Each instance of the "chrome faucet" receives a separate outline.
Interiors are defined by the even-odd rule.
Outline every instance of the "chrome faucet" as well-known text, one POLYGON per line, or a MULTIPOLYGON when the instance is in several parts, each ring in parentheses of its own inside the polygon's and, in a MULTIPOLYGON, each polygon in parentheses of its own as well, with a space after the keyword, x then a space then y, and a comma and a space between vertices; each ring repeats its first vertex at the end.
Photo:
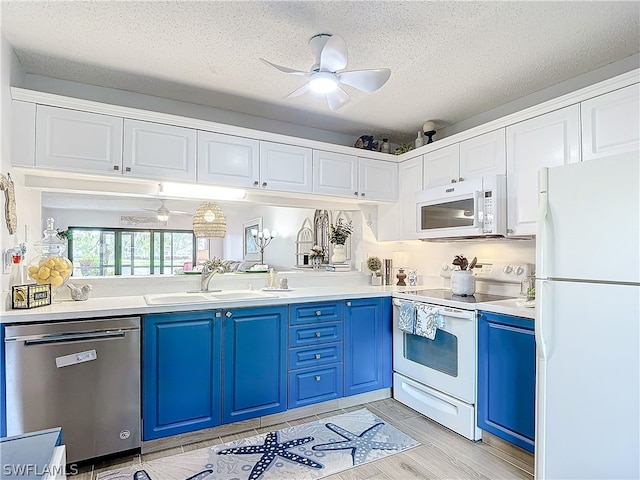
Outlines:
POLYGON ((216 274, 221 274, 225 273, 225 268, 221 266, 216 267, 212 269, 204 265, 202 270, 201 279, 201 285, 200 292, 209 292, 209 284, 212 277, 216 274))

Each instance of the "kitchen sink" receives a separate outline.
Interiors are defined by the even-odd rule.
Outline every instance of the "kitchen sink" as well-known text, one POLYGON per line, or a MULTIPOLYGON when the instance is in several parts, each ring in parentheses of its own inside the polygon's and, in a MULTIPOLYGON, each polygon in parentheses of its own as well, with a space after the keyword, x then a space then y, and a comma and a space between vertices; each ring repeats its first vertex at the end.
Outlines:
POLYGON ((210 292, 180 293, 154 294, 144 295, 144 299, 148 305, 173 305, 182 304, 203 303, 221 301, 232 301, 250 300, 266 298, 276 298, 278 295, 252 290, 229 290, 227 291, 210 292))

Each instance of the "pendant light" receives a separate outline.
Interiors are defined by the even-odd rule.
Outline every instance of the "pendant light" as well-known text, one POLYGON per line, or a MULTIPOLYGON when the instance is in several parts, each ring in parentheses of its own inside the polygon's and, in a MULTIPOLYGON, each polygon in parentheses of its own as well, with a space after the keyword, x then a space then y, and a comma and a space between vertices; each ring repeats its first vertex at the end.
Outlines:
POLYGON ((221 209, 217 204, 210 202, 203 202, 197 209, 193 218, 193 229, 194 235, 198 238, 221 238, 225 236, 226 232, 226 219, 221 209))

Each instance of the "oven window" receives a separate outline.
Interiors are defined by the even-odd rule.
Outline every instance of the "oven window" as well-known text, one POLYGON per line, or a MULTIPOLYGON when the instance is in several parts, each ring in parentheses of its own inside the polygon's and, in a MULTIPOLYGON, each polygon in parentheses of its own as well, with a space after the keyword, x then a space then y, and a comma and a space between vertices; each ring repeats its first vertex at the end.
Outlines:
POLYGON ((421 336, 408 334, 404 333, 404 356, 406 359, 454 377, 458 377, 458 340, 456 336, 443 330, 438 330, 434 340, 429 339, 421 336))
POLYGON ((440 228, 474 226, 475 208, 473 198, 467 199, 421 207, 421 230, 428 230, 440 228))

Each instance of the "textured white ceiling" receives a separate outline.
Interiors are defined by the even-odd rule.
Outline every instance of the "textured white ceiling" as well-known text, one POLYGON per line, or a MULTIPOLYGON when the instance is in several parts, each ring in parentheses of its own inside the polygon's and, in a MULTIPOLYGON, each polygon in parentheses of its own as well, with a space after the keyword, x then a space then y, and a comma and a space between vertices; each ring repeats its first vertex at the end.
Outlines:
POLYGON ((370 2, 284 1, 122 1, 1 1, 2 30, 28 73, 148 94, 262 116, 354 135, 369 133, 402 141, 413 137, 425 120, 435 120, 439 129, 505 103, 634 54, 640 51, 640 1, 483 2, 415 1, 370 2), (378 92, 366 94, 347 87, 353 101, 334 113, 310 94, 289 100, 283 98, 303 83, 301 78, 283 74, 259 62, 259 57, 296 69, 306 70, 315 62, 307 41, 319 32, 343 35, 349 49, 348 70, 387 67, 393 71, 390 81, 378 92))

